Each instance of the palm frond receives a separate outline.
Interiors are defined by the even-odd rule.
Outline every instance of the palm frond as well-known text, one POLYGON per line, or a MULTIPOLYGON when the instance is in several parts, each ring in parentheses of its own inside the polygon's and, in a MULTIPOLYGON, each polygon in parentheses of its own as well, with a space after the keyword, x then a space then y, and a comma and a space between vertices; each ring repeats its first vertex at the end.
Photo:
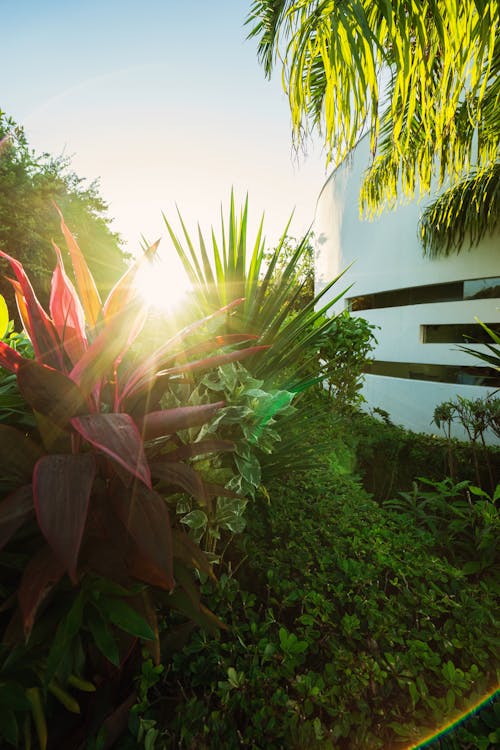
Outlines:
POLYGON ((500 8, 498 0, 436 0, 426 3, 379 0, 259 0, 253 3, 247 22, 251 27, 250 35, 259 39, 258 54, 268 76, 279 61, 292 115, 293 135, 297 145, 314 129, 323 133, 328 161, 338 166, 366 131, 370 132, 372 153, 377 155, 370 189, 365 190, 364 201, 372 209, 402 192, 408 196, 429 190, 436 167, 440 182, 449 177, 456 179, 474 164, 477 169, 484 169, 495 159, 499 144, 498 23, 500 8), (382 111, 381 86, 390 73, 388 111, 382 111))
POLYGON ((446 191, 425 210, 420 221, 420 234, 425 253, 431 257, 444 256, 475 246, 488 234, 493 234, 498 226, 500 215, 500 163, 496 162, 488 169, 484 169, 461 181, 446 191))

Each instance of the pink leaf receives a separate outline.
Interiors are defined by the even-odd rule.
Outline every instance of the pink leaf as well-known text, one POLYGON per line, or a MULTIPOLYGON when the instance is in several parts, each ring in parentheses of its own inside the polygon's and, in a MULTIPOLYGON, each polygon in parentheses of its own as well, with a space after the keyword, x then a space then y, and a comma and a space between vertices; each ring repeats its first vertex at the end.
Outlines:
POLYGON ((202 369, 213 368, 230 362, 242 360, 259 352, 270 348, 269 344, 247 348, 240 350, 214 356, 191 362, 162 370, 158 375, 173 375, 195 370, 202 369))
POLYGON ((145 415, 143 419, 137 424, 145 440, 149 440, 172 434, 180 430, 196 426, 200 426, 211 420, 217 411, 225 405, 225 401, 222 401, 211 404, 196 406, 180 407, 159 411, 151 412, 145 415))
POLYGON ((100 380, 106 377, 110 379, 113 374, 115 362, 127 351, 130 331, 134 328, 138 318, 142 318, 143 309, 133 305, 120 316, 115 317, 110 323, 106 325, 70 373, 70 377, 76 382, 85 393, 90 393, 100 380))
POLYGON ((71 422, 75 430, 80 434, 92 445, 103 452, 151 488, 151 477, 149 467, 144 452, 141 436, 134 422, 128 414, 120 413, 113 413, 109 414, 94 414, 73 418, 71 422))
POLYGON ((54 248, 57 258, 57 264, 53 274, 50 299, 50 311, 54 325, 65 350, 73 364, 79 360, 87 348, 87 341, 85 331, 85 321, 84 312, 74 286, 65 272, 60 249, 53 243, 54 248))
POLYGON ((22 487, 1 501, 0 502, 0 550, 4 546, 29 517, 33 514, 33 493, 31 484, 22 487))
POLYGON ((79 294, 87 320, 92 328, 96 327, 100 317, 102 303, 94 280, 83 255, 76 241, 64 221, 63 215, 57 205, 54 204, 61 220, 61 230, 64 236, 70 255, 74 271, 79 294))
MULTIPOLYGON (((172 556, 172 543, 169 514, 165 501, 155 492, 142 484, 136 482, 130 493, 122 491, 112 496, 112 503, 115 511, 148 564, 142 568, 152 567, 149 575, 154 577, 154 583, 170 591, 174 587, 172 556)), ((131 556, 132 564, 134 555, 132 551, 131 556)))
POLYGON ((25 301, 26 311, 29 321, 30 334, 36 357, 47 364, 63 370, 63 360, 60 348, 60 343, 51 320, 41 306, 21 263, 4 252, 0 250, 0 255, 9 261, 18 281, 25 301))
POLYGON ((36 514, 40 528, 55 555, 65 566, 73 582, 77 582, 76 566, 86 522, 91 492, 96 470, 95 456, 91 454, 64 454, 41 457, 34 468, 33 481, 36 514))
POLYGON ((64 566, 54 555, 48 546, 44 546, 31 559, 25 567, 18 591, 19 604, 22 613, 24 630, 26 638, 29 636, 39 607, 50 591, 64 575, 64 566))

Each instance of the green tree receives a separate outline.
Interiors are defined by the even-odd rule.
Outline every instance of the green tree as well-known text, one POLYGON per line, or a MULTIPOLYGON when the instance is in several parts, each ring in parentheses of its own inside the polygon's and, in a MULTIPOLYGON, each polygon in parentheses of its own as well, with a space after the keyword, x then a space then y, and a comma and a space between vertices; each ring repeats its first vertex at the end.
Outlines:
POLYGON ((353 149, 363 134, 369 132, 372 157, 361 191, 361 205, 370 212, 394 205, 400 195, 408 197, 439 187, 449 187, 424 216, 421 227, 424 247, 430 253, 459 249, 466 235, 475 243, 496 226, 499 214, 500 177, 498 158, 500 131, 500 42, 498 30, 499 0, 391 0, 254 0, 249 16, 250 36, 259 38, 258 55, 269 77, 278 61, 282 66, 284 85, 289 98, 295 143, 303 143, 312 130, 323 133, 328 161, 337 167, 353 149))
MULTIPOLYGON (((105 296, 126 268, 127 255, 123 252, 120 237, 110 229, 110 220, 106 215, 107 205, 100 195, 97 181, 89 183, 70 170, 69 158, 53 157, 47 154, 37 155, 29 147, 24 130, 0 109, 0 249, 16 257, 27 269, 42 303, 47 303, 52 271, 55 265, 55 258, 51 245, 52 238, 59 246, 62 242, 58 215, 52 203, 57 203, 78 239, 101 293, 105 296)), ((0 280, 0 292, 7 299, 10 315, 16 317, 17 311, 11 286, 3 276, 0 280)), ((8 269, 3 260, 0 266, 2 274, 8 269)))

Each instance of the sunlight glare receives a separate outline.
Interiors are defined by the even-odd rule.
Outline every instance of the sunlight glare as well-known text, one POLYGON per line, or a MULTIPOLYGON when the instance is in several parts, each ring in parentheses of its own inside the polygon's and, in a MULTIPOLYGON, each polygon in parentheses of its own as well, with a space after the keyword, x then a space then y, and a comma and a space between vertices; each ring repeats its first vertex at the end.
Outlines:
POLYGON ((161 312, 172 313, 181 305, 191 287, 188 279, 182 267, 174 262, 165 260, 161 255, 155 262, 144 263, 137 276, 135 282, 144 301, 149 307, 161 312))

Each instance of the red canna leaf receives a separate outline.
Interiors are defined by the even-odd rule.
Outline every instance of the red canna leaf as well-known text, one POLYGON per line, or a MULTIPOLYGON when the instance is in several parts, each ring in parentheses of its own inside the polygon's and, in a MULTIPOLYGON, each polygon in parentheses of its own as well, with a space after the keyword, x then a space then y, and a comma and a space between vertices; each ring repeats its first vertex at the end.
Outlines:
POLYGON ((44 546, 31 559, 25 567, 18 591, 18 598, 23 620, 25 637, 28 638, 34 623, 38 609, 52 588, 57 584, 64 574, 64 566, 55 556, 49 546, 44 546))
POLYGON ((86 522, 91 492, 96 470, 96 463, 94 454, 57 454, 42 457, 36 464, 33 475, 33 487, 37 519, 41 530, 54 553, 68 571, 73 583, 77 582, 76 566, 86 522))
POLYGON ((85 313, 86 318, 90 326, 95 329, 99 321, 102 305, 99 293, 94 280, 83 255, 76 241, 64 221, 63 215, 57 205, 54 205, 61 219, 61 230, 64 236, 71 258, 80 299, 85 313))
POLYGON ((57 258, 57 264, 53 274, 50 299, 50 311, 54 325, 65 350, 73 365, 80 359, 87 348, 87 340, 85 332, 85 321, 84 312, 74 286, 65 272, 60 250, 54 242, 53 245, 57 258))
POLYGON ((0 501, 0 550, 4 546, 29 517, 34 513, 32 484, 24 486, 0 501))
POLYGON ((144 575, 148 575, 148 581, 165 589, 172 590, 174 583, 173 577, 172 544, 169 513, 165 502, 161 496, 141 483, 135 482, 133 488, 128 493, 123 490, 115 493, 111 496, 113 507, 141 554, 138 557, 137 564, 134 568, 134 552, 131 553, 128 560, 131 571, 137 575, 141 568, 144 575))
POLYGON ((52 322, 40 304, 21 263, 4 252, 0 250, 0 255, 9 261, 19 284, 25 301, 27 317, 29 321, 29 331, 36 357, 43 362, 59 369, 63 369, 63 360, 58 338, 52 322))
POLYGON ((74 381, 59 371, 31 360, 23 360, 17 375, 17 379, 20 392, 27 402, 36 410, 60 426, 66 425, 73 416, 88 412, 88 407, 84 396, 74 381))
POLYGON ((172 434, 180 430, 196 426, 200 426, 211 420, 217 411, 225 405, 225 401, 221 401, 212 404, 193 406, 181 407, 158 411, 151 412, 145 416, 138 424, 139 429, 145 440, 150 440, 172 434))
POLYGON ((26 361, 18 352, 0 340, 0 365, 9 371, 16 374, 21 364, 26 361))
POLYGON ((74 429, 92 445, 107 455, 143 482, 147 487, 151 488, 151 477, 149 467, 144 452, 141 436, 134 422, 128 414, 120 413, 112 413, 110 414, 95 414, 76 417, 71 420, 74 429))

